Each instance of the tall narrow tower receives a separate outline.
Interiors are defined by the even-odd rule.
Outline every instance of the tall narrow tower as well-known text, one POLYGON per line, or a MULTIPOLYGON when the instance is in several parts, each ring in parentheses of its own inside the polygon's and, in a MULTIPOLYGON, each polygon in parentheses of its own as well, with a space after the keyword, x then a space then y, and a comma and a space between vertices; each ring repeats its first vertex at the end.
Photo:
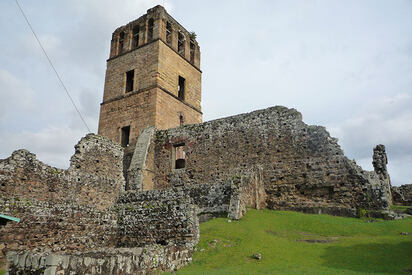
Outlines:
POLYGON ((201 100, 201 84, 200 51, 194 32, 190 33, 168 14, 162 6, 156 6, 139 18, 115 30, 112 36, 110 54, 107 65, 103 100, 101 104, 98 133, 122 144, 130 152, 135 146, 140 131, 148 126, 155 126, 159 129, 166 129, 185 124, 202 123, 201 100))

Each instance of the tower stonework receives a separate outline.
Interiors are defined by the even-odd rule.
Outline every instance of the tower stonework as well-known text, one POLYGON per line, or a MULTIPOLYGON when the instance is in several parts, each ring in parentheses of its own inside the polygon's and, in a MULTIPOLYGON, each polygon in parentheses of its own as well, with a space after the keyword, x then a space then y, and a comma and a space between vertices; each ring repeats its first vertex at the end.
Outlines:
POLYGON ((149 126, 155 126, 159 129, 167 129, 186 124, 202 123, 201 100, 201 86, 200 49, 194 33, 190 33, 168 14, 161 5, 148 10, 146 14, 127 24, 116 29, 113 33, 111 43, 110 56, 107 62, 103 101, 101 104, 99 121, 98 134, 106 137, 121 144, 126 148, 125 153, 131 153, 136 143, 140 131, 149 126))

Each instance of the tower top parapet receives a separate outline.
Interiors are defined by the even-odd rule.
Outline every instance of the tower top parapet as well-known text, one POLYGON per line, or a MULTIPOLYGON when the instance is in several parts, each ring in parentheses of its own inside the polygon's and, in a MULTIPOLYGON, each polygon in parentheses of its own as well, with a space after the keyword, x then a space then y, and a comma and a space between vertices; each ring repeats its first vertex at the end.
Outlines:
POLYGON ((147 13, 123 26, 117 28, 112 35, 111 48, 109 60, 146 45, 157 40, 161 40, 179 54, 191 64, 200 70, 200 48, 196 38, 196 34, 187 30, 170 15, 169 15, 164 7, 160 5, 159 5, 147 10, 147 13))

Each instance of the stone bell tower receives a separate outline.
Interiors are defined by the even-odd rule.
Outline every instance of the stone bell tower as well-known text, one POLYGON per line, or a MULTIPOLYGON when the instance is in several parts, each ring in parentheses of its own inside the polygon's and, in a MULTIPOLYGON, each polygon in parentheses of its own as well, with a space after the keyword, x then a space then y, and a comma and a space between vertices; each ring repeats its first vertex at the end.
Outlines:
POLYGON ((173 128, 185 124, 202 123, 201 100, 201 85, 200 50, 195 33, 189 32, 167 13, 163 6, 155 6, 144 15, 129 23, 116 29, 112 34, 110 56, 107 62, 103 101, 101 104, 99 121, 98 134, 120 143, 125 149, 126 154, 133 151, 140 131, 149 126, 155 126, 159 129, 173 128))

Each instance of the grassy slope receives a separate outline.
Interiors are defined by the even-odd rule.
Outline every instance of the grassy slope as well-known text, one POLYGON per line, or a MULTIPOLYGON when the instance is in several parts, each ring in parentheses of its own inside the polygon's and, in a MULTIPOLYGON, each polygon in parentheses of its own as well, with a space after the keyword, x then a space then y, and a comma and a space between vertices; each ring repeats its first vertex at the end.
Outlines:
POLYGON ((347 274, 374 273, 401 273, 406 270, 412 270, 412 219, 408 219, 397 221, 366 222, 366 220, 318 215, 311 215, 293 212, 262 210, 249 210, 242 220, 230 223, 224 218, 218 218, 205 223, 201 224, 201 239, 199 243, 191 265, 180 270, 177 274, 283 274, 294 273, 317 274, 335 274, 343 273, 347 274), (261 253, 263 257, 260 261, 250 258, 255 253, 261 253), (327 243, 309 243, 302 240, 319 240, 327 243), (407 236, 399 234, 402 232, 410 232, 407 236))

